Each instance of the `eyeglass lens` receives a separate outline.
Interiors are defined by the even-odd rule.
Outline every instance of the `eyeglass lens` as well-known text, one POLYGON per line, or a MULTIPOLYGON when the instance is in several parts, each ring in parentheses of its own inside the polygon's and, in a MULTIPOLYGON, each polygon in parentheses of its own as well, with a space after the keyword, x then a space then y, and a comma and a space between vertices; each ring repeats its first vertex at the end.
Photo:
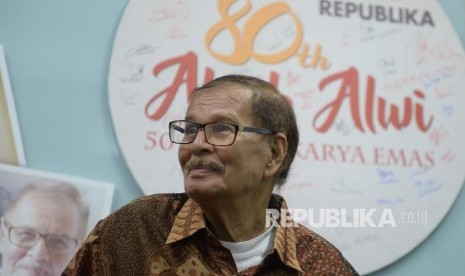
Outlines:
POLYGON ((183 144, 190 143, 194 141, 197 135, 200 128, 204 128, 205 134, 206 139, 208 143, 215 145, 229 145, 234 142, 237 131, 237 127, 233 124, 218 122, 209 123, 204 125, 198 124, 194 122, 186 121, 173 121, 170 126, 170 138, 174 143, 178 143, 183 144))
POLYGON ((16 245, 29 248, 35 246, 38 241, 41 237, 45 238, 47 248, 51 251, 55 253, 62 254, 70 253, 74 249, 77 244, 77 241, 69 237, 62 235, 43 235, 34 230, 26 228, 20 228, 10 227, 9 235, 10 237, 10 242, 16 245))

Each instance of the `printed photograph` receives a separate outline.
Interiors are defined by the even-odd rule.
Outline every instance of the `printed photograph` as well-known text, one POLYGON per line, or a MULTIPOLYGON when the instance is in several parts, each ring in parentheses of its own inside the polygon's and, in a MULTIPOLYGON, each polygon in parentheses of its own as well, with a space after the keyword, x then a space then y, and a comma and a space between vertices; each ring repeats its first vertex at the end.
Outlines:
POLYGON ((8 165, 0 164, 0 213, 1 219, 0 244, 1 264, 0 275, 60 275, 95 224, 110 213, 114 189, 114 185, 109 183, 8 165))

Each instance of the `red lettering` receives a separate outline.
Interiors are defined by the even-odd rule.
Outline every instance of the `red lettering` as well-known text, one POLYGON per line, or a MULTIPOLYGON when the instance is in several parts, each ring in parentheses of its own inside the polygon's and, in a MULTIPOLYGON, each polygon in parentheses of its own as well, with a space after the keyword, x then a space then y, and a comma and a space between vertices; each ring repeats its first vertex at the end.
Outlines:
MULTIPOLYGON (((427 124, 424 123, 423 114, 423 106, 417 103, 415 106, 416 121, 419 128, 424 132, 425 132, 431 127, 433 119, 433 117, 430 118, 427 124)), ((423 99, 425 98, 424 94, 420 91, 416 90, 414 93, 418 98, 423 99)))
POLYGON ((313 120, 313 127, 320 132, 326 132, 334 123, 338 115, 345 100, 349 101, 350 117, 358 130, 365 133, 365 127, 374 134, 377 130, 377 127, 386 130, 391 127, 399 131, 408 126, 414 118, 418 129, 423 132, 427 132, 431 126, 433 121, 433 115, 426 121, 424 118, 424 110, 422 102, 426 96, 420 91, 414 90, 414 97, 419 100, 414 102, 411 97, 405 97, 401 106, 394 104, 388 104, 385 98, 375 96, 375 79, 371 76, 367 76, 367 86, 365 96, 365 109, 359 108, 360 96, 358 80, 358 71, 354 68, 349 68, 348 70, 326 77, 319 83, 319 88, 322 92, 328 85, 340 80, 340 86, 334 99, 320 109, 316 114, 313 120), (375 121, 375 111, 377 114, 377 121, 375 121))
POLYGON ((358 158, 360 163, 363 164, 367 163, 366 162, 361 148, 360 147, 356 147, 355 150, 355 152, 351 160, 351 163, 356 163, 356 159, 358 158))
POLYGON ((312 143, 310 143, 307 147, 307 149, 305 153, 303 153, 299 150, 303 148, 304 147, 299 145, 296 155, 300 158, 304 160, 308 160, 309 158, 309 157, 313 156, 313 160, 318 161, 319 161, 319 156, 314 144, 312 143))
POLYGON ((179 68, 175 77, 171 85, 154 95, 147 103, 145 107, 145 115, 152 120, 157 120, 163 117, 163 116, 171 105, 174 98, 179 88, 183 83, 187 83, 188 98, 197 84, 197 56, 192 52, 188 52, 187 54, 164 61, 154 67, 153 72, 154 76, 156 77, 164 70, 178 64, 179 68), (152 111, 158 100, 164 98, 158 108, 154 111, 152 111))
POLYGON ((373 119, 374 107, 374 92, 375 82, 373 78, 368 78, 367 91, 366 101, 365 110, 365 119, 367 123, 369 129, 374 133, 376 133, 373 119))
POLYGON ((428 164, 428 165, 425 166, 425 168, 433 168, 435 166, 434 153, 435 152, 430 151, 426 153, 426 160, 428 164))
POLYGON ((330 160, 336 162, 336 158, 334 157, 333 152, 334 148, 333 145, 328 145, 324 144, 323 147, 323 161, 328 161, 330 160))
POLYGON ((346 157, 347 153, 350 149, 351 148, 350 146, 346 146, 345 149, 343 146, 339 145, 337 145, 337 149, 338 149, 340 154, 342 158, 341 162, 346 162, 346 157))
POLYGON ((386 163, 382 162, 383 158, 383 149, 381 148, 374 148, 374 163, 377 165, 386 165, 384 164, 386 163))
POLYGON ((393 149, 389 149, 388 152, 387 164, 391 166, 393 165, 406 166, 407 162, 406 160, 405 151, 402 149, 397 151, 393 149))
POLYGON ((337 80, 341 79, 342 81, 339 91, 335 100, 329 103, 320 110, 316 115, 313 121, 313 124, 316 130, 320 132, 326 132, 333 123, 345 98, 350 97, 351 113, 352 117, 357 128, 363 132, 364 132, 361 122, 360 116, 358 112, 358 74, 357 70, 353 68, 349 68, 348 70, 340 73, 335 74, 324 79, 320 82, 319 89, 322 90, 329 84, 337 80), (324 123, 320 126, 316 126, 318 120, 320 116, 324 116, 327 112, 328 114, 324 123))
POLYGON ((423 167, 423 163, 421 159, 420 155, 418 151, 414 151, 412 154, 410 161, 410 163, 408 163, 408 167, 412 167, 416 164, 419 168, 421 168, 423 167))
POLYGON ((425 169, 431 168, 435 166, 434 153, 433 151, 428 151, 423 153, 416 150, 410 151, 406 151, 405 149, 381 148, 373 148, 374 156, 374 164, 381 166, 399 166, 404 167, 411 168, 415 167, 425 169))
MULTIPOLYGON (((174 66, 179 66, 171 84, 159 92, 149 99, 145 106, 145 115, 152 120, 159 120, 165 115, 172 103, 181 85, 186 84, 186 91, 187 99, 189 99, 194 90, 197 86, 197 82, 198 60, 196 54, 192 52, 188 52, 187 54, 166 60, 156 65, 153 69, 154 76, 157 77, 162 74, 164 70, 174 66)), ((215 72, 210 67, 206 67, 203 81, 206 83, 214 79, 215 72)), ((279 77, 278 73, 271 71, 269 76, 271 84, 277 87, 279 82, 279 77)), ((292 105, 291 99, 285 96, 289 103, 292 105)))
POLYGON ((296 155, 298 159, 299 158, 306 161, 309 160, 319 162, 349 163, 359 163, 364 164, 366 163, 362 148, 358 146, 354 147, 347 145, 320 144, 310 143, 306 145, 299 145, 296 155))
POLYGON ((147 144, 143 146, 145 150, 152 150, 157 148, 158 147, 164 151, 170 151, 173 147, 174 144, 170 142, 169 135, 169 133, 164 133, 160 136, 159 137, 156 131, 147 131, 146 134, 147 144))

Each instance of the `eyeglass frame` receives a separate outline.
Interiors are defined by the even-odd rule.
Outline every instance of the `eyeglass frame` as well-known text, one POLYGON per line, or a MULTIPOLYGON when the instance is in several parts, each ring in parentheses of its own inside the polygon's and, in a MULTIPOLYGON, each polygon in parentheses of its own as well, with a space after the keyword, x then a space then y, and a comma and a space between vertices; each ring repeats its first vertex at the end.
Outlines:
POLYGON ((44 239, 47 249, 51 252, 58 255, 66 255, 72 253, 74 249, 78 246, 79 241, 77 239, 70 237, 66 235, 44 234, 43 234, 32 228, 28 227, 17 227, 13 226, 7 222, 5 218, 2 217, 1 219, 2 225, 3 223, 6 228, 8 237, 8 241, 12 244, 23 248, 28 248, 28 249, 32 248, 37 245, 37 241, 38 242, 40 238, 44 239), (11 238, 11 232, 12 228, 13 230, 18 229, 25 229, 38 235, 32 246, 26 246, 13 242, 11 238), (69 240, 74 242, 74 247, 68 252, 58 252, 55 250, 50 248, 48 242, 48 237, 55 237, 68 238, 69 240))
MULTIPOLYGON (((235 143, 238 132, 245 132, 256 133, 266 135, 270 135, 278 133, 276 132, 265 128, 249 127, 240 126, 236 124, 228 122, 211 122, 203 124, 198 123, 190 120, 176 120, 169 122, 169 137, 171 142, 177 144, 190 144, 194 142, 198 134, 200 129, 204 129, 204 134, 205 140, 208 144, 216 146, 229 146, 235 143), (230 144, 220 145, 211 143, 208 138, 205 129, 205 127, 212 124, 225 124, 233 126, 235 130, 234 134, 234 138, 230 144), (171 125, 177 122, 188 122, 193 124, 197 126, 197 129, 195 134, 190 142, 176 142, 172 140, 171 133, 171 125)), ((182 132, 181 130, 177 129, 178 131, 182 132)))

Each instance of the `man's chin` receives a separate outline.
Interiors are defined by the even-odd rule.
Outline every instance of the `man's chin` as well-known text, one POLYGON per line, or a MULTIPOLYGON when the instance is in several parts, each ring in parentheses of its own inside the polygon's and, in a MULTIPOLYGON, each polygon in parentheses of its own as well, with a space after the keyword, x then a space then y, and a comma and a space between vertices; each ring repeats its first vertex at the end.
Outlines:
POLYGON ((205 179, 199 179, 186 179, 184 186, 185 191, 187 195, 197 201, 201 199, 206 199, 213 198, 217 197, 222 190, 218 182, 211 178, 205 179))

